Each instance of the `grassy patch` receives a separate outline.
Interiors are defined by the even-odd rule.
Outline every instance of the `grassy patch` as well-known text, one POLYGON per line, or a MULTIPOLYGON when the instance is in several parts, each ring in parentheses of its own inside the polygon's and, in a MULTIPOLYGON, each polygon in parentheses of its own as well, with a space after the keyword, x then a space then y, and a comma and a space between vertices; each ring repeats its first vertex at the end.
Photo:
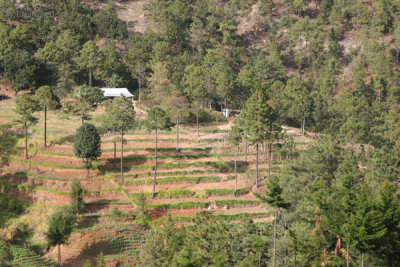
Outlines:
MULTIPOLYGON (((157 184, 180 183, 181 182, 195 183, 204 182, 216 182, 221 180, 221 177, 215 176, 210 176, 194 177, 182 176, 180 177, 176 177, 158 178, 156 181, 157 184)), ((149 184, 153 183, 153 179, 139 179, 137 180, 126 180, 125 183, 128 184, 149 184)))
MULTIPOLYGON (((205 189, 205 194, 208 196, 234 196, 235 190, 233 189, 205 189)), ((242 188, 237 190, 237 195, 242 195, 246 194, 250 192, 250 187, 245 187, 247 188, 242 188)))
MULTIPOLYGON (((169 199, 174 198, 187 197, 191 197, 196 194, 195 193, 195 192, 191 190, 187 190, 180 189, 176 190, 162 191, 155 192, 155 198, 158 199, 163 199, 167 198, 169 199)), ((152 192, 144 192, 143 194, 147 197, 151 197, 152 192)), ((132 193, 131 195, 135 196, 139 196, 143 193, 132 193)))
POLYGON ((177 203, 161 204, 148 204, 146 205, 150 208, 157 209, 180 209, 199 208, 205 208, 209 206, 209 203, 207 202, 181 202, 177 203))
POLYGON ((16 245, 12 245, 10 248, 10 251, 14 259, 11 264, 13 266, 29 266, 33 267, 50 266, 57 266, 57 263, 51 259, 47 258, 44 257, 44 256, 37 253, 24 247, 16 245))
POLYGON ((11 188, 17 189, 23 191, 45 191, 53 193, 60 195, 69 195, 69 192, 59 191, 51 188, 47 188, 42 186, 38 186, 22 184, 17 184, 19 185, 8 183, 9 182, 0 181, 0 185, 2 189, 6 191, 11 188))
POLYGON ((245 206, 255 206, 261 203, 260 201, 256 200, 216 200, 215 202, 216 206, 221 207, 228 206, 232 207, 245 206))

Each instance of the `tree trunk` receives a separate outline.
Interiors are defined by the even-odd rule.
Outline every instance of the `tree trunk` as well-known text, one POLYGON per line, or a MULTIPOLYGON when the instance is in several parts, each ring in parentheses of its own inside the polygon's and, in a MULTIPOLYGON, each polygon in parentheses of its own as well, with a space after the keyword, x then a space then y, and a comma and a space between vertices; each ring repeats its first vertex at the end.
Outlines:
POLYGON ((154 199, 155 193, 156 176, 157 168, 157 127, 155 130, 155 162, 154 177, 153 184, 152 195, 152 199, 154 199))
POLYGON ((235 196, 237 196, 237 146, 235 146, 235 162, 234 166, 235 182, 235 196))
POLYGON ((116 168, 116 141, 113 142, 114 146, 114 168, 116 168))
POLYGON ((305 133, 305 117, 303 117, 302 124, 302 135, 306 134, 305 133))
POLYGON ((89 87, 92 87, 92 71, 93 70, 89 69, 89 87))
POLYGON ((27 126, 26 122, 24 126, 25 132, 25 159, 28 159, 28 150, 27 137, 28 133, 27 135, 27 126))
POLYGON ((346 260, 346 266, 349 267, 349 245, 347 242, 346 260))
POLYGON ((227 98, 225 98, 225 116, 224 117, 226 121, 228 121, 228 117, 227 102, 227 98))
POLYGON ((269 152, 268 161, 268 177, 270 177, 271 168, 272 154, 272 142, 270 139, 269 142, 268 147, 269 145, 268 151, 269 149, 268 154, 269 152))
POLYGON ((86 160, 86 178, 90 177, 89 176, 89 162, 87 158, 86 160))
POLYGON ((178 153, 179 147, 179 109, 177 109, 177 130, 176 145, 176 150, 178 153))
POLYGON ((61 267, 61 245, 60 244, 56 245, 58 246, 58 266, 61 267))
POLYGON ((258 186, 258 159, 259 151, 258 142, 256 145, 256 189, 258 186))
POLYGON ((247 139, 245 139, 245 160, 247 163, 247 150, 248 148, 247 139))
POLYGON ((389 261, 389 256, 388 247, 386 247, 385 250, 385 266, 388 267, 390 266, 389 261))
POLYGON ((47 106, 44 106, 44 147, 47 147, 47 141, 46 143, 47 139, 46 137, 47 135, 47 106))
POLYGON ((199 115, 198 104, 198 100, 196 100, 196 117, 197 133, 197 137, 199 137, 199 115))
POLYGON ((81 122, 83 126, 84 120, 84 114, 82 114, 81 118, 81 122))
POLYGON ((138 101, 140 104, 140 99, 141 85, 141 79, 139 76, 138 81, 138 86, 139 84, 138 91, 138 101))
POLYGON ((264 141, 262 144, 262 152, 264 155, 264 160, 267 160, 266 146, 264 145, 264 141))
POLYGON ((364 254, 362 251, 361 260, 361 267, 364 267, 364 254))
POLYGON ((276 267, 276 227, 277 213, 275 209, 274 215, 275 219, 274 217, 274 224, 273 228, 274 226, 273 233, 273 267, 276 267))
POLYGON ((121 131, 121 155, 120 164, 121 180, 123 184, 124 182, 123 166, 123 131, 121 131))

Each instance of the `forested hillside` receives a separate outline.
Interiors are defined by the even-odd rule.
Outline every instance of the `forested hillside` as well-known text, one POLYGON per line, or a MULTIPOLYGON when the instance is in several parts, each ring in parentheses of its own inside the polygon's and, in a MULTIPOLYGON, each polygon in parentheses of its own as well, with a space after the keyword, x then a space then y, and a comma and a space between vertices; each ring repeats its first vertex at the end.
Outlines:
POLYGON ((24 265, 31 254, 38 260, 37 266, 51 265, 44 256, 56 259, 54 247, 62 245, 66 266, 98 263, 157 266, 400 266, 400 2, 396 0, 214 0, 78 1, 73 0, 31 1, 0 0, 0 93, 10 100, 0 101, 0 146, 1 165, 0 224, 0 265, 24 265), (68 199, 76 200, 70 215, 77 221, 75 230, 71 229, 76 248, 65 240, 51 241, 51 227, 58 225, 41 203, 49 203, 51 211, 68 199), (126 87, 135 97, 134 104, 122 97, 109 102, 105 101, 98 87, 126 87), (49 142, 36 122, 45 123, 49 115, 49 142), (85 134, 93 138, 94 151, 89 151, 85 134), (235 112, 226 120, 221 112, 224 108, 235 112), (121 152, 120 167, 116 165, 117 143, 121 152), (25 220, 36 215, 38 220, 29 226, 25 220))

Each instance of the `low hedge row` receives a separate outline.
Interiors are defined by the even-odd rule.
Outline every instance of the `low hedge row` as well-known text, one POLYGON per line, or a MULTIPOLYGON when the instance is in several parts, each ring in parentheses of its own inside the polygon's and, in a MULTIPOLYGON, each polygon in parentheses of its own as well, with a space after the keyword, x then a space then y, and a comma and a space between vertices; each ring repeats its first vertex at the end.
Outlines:
MULTIPOLYGON (((210 176, 192 177, 182 176, 180 177, 174 177, 160 178, 156 179, 156 183, 159 184, 178 183, 182 182, 195 183, 201 182, 220 181, 222 177, 216 176, 210 176)), ((153 179, 149 178, 149 179, 128 180, 125 181, 126 184, 149 184, 153 183, 153 179)))
MULTIPOLYGON (((233 189, 205 189, 205 194, 208 196, 225 196, 229 195, 234 196, 235 194, 235 190, 233 189)), ((250 192, 251 188, 249 187, 245 187, 247 188, 241 188, 237 190, 237 195, 244 195, 250 192)))
POLYGON ((159 204, 148 204, 146 205, 150 208, 157 209, 178 209, 199 208, 205 208, 209 206, 209 203, 207 202, 181 202, 177 203, 159 204))
POLYGON ((42 186, 38 186, 22 184, 17 184, 19 185, 8 183, 9 182, 0 181, 0 185, 3 190, 7 190, 11 188, 13 188, 24 191, 45 191, 53 193, 60 195, 69 195, 69 192, 67 192, 56 190, 51 188, 47 188, 42 186))
MULTIPOLYGON (((187 197, 191 197, 195 195, 195 192, 191 190, 183 189, 179 189, 177 190, 165 191, 161 191, 155 192, 155 198, 157 199, 170 198, 168 199, 174 198, 187 197)), ((139 196, 142 194, 143 194, 147 197, 151 197, 152 192, 146 192, 142 193, 132 193, 131 195, 135 196, 139 196)))
POLYGON ((215 203, 217 207, 221 207, 228 206, 232 207, 245 206, 250 206, 248 205, 254 206, 252 205, 256 206, 260 204, 261 202, 257 200, 216 200, 215 203))

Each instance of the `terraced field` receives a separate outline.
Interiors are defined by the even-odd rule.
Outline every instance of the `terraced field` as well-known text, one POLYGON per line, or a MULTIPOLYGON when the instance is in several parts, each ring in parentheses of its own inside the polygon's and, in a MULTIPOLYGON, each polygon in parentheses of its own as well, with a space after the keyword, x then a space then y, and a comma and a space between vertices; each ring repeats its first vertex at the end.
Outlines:
MULTIPOLYGON (((229 220, 236 220, 245 217, 252 217, 256 221, 268 221, 272 219, 269 210, 258 201, 253 192, 263 192, 262 187, 255 188, 255 148, 249 147, 246 162, 243 144, 238 155, 238 196, 234 197, 233 150, 225 139, 230 125, 225 124, 201 126, 201 137, 194 136, 195 129, 187 126, 180 129, 180 151, 175 150, 175 131, 159 133, 159 145, 156 193, 154 200, 150 198, 151 194, 154 164, 154 136, 141 130, 137 130, 125 136, 127 142, 124 146, 124 169, 125 183, 122 185, 119 170, 119 158, 120 144, 117 143, 117 165, 114 164, 113 136, 102 136, 102 157, 94 163, 88 179, 82 162, 73 155, 72 137, 79 124, 79 118, 62 116, 51 112, 48 116, 48 136, 51 146, 46 149, 42 147, 42 115, 38 124, 32 128, 33 132, 30 138, 29 159, 25 160, 22 152, 12 158, 10 164, 3 169, 1 182, 2 189, 8 196, 17 198, 28 203, 44 203, 50 207, 69 204, 69 193, 72 180, 79 179, 86 192, 84 209, 80 216, 79 226, 68 245, 62 248, 63 261, 66 267, 84 263, 86 258, 82 255, 104 252, 110 261, 115 260, 122 253, 136 249, 144 230, 138 230, 132 215, 135 210, 135 198, 143 194, 147 198, 145 204, 149 210, 154 223, 161 223, 170 215, 177 224, 188 224, 200 212, 209 211, 212 215, 229 220)), ((294 136, 293 148, 288 150, 276 145, 272 163, 272 176, 283 166, 295 159, 295 150, 302 147, 308 140, 289 129, 289 137, 294 136)), ((0 101, 0 123, 11 122, 15 117, 13 100, 0 101)), ((261 180, 266 179, 268 166, 266 156, 261 153, 259 163, 261 180)), ((56 260, 55 251, 51 250, 48 255, 56 260)), ((99 113, 93 115, 93 123, 96 124, 99 113)))

